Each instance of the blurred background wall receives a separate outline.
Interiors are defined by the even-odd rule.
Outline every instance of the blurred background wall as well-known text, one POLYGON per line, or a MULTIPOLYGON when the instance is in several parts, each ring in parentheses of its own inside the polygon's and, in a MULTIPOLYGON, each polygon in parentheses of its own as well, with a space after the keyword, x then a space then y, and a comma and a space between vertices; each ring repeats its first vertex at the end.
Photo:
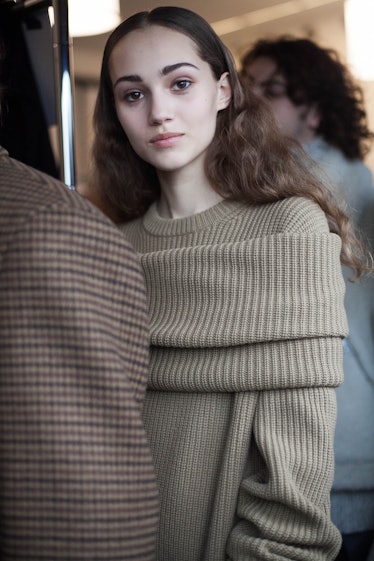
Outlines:
MULTIPOLYGON (((348 1, 374 7, 374 0, 204 0, 173 0, 169 2, 162 2, 155 0, 97 0, 99 7, 95 8, 92 0, 69 0, 69 11, 72 13, 80 3, 85 4, 83 16, 77 16, 78 23, 87 23, 90 15, 97 13, 100 20, 104 20, 112 8, 111 3, 117 7, 119 21, 138 11, 151 9, 156 6, 169 3, 194 10, 209 21, 234 55, 235 60, 239 61, 242 54, 256 39, 281 34, 289 34, 311 38, 323 46, 337 50, 344 62, 350 64, 347 57, 347 29, 344 14, 344 3, 348 1)), ((91 121, 96 95, 102 55, 105 43, 110 32, 86 36, 76 36, 76 30, 71 29, 75 36, 71 40, 71 63, 74 97, 74 116, 75 174, 76 186, 83 191, 88 179, 92 133, 91 121)), ((55 78, 50 62, 51 54, 48 48, 44 48, 45 38, 49 24, 45 14, 39 18, 42 26, 41 30, 31 23, 25 35, 28 48, 33 57, 33 70, 38 82, 38 86, 42 91, 42 102, 51 98, 51 87, 55 78)), ((370 126, 374 130, 374 76, 369 80, 361 81, 364 91, 370 126)), ((0 0, 0 7, 5 6, 38 5, 46 7, 50 4, 56 7, 65 0, 0 0)), ((57 159, 56 127, 51 114, 51 102, 44 109, 53 149, 57 159)), ((363 50, 368 63, 373 59, 369 46, 364 43, 363 50)), ((374 146, 366 161, 374 173, 374 146)), ((374 24, 374 14, 368 13, 366 18, 372 28, 374 24)), ((0 26, 4 18, 0 9, 0 26)), ((369 32, 374 37, 374 28, 369 32)))

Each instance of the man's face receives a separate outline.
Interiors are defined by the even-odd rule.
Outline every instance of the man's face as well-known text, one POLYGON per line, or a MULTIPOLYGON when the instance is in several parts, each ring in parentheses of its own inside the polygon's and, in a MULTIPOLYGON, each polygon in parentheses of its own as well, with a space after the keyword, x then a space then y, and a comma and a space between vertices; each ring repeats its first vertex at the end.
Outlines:
POLYGON ((277 120, 281 130, 284 135, 292 137, 302 143, 307 143, 313 140, 316 136, 316 128, 319 122, 316 121, 317 114, 314 106, 304 105, 295 105, 291 99, 287 96, 287 85, 285 77, 278 70, 276 64, 270 57, 260 56, 243 69, 243 74, 248 78, 254 93, 265 100, 271 107, 277 120))

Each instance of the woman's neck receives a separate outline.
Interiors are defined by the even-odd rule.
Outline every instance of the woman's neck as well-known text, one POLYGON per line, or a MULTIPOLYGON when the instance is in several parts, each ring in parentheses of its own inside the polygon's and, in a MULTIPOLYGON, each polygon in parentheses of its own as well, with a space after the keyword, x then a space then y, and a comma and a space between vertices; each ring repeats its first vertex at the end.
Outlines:
POLYGON ((216 192, 212 187, 205 176, 198 179, 197 177, 183 178, 172 177, 168 174, 166 178, 163 174, 159 174, 159 179, 161 187, 161 195, 157 205, 157 209, 160 216, 164 218, 181 218, 189 216, 205 211, 223 200, 223 197, 216 192))

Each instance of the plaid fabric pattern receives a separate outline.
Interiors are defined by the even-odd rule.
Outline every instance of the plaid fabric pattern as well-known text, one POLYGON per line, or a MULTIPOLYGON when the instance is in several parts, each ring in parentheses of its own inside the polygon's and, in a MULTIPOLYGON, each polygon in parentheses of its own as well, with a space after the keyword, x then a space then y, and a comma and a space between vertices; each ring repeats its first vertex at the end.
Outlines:
POLYGON ((158 497, 153 466, 141 416, 148 366, 149 339, 144 284, 136 254, 114 226, 86 201, 58 182, 10 158, 2 149, 0 159, 0 560, 95 560, 153 560, 158 513, 158 497))

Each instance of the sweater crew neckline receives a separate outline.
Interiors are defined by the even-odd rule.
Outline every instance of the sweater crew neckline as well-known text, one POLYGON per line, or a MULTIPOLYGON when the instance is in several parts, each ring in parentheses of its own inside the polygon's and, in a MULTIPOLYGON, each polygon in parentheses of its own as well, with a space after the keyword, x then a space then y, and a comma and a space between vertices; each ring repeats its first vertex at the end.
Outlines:
POLYGON ((208 209, 199 213, 189 216, 181 218, 165 218, 160 216, 157 210, 157 204, 153 203, 143 218, 143 227, 150 234, 158 236, 171 236, 183 235, 192 232, 200 231, 209 228, 219 221, 230 220, 236 215, 243 211, 243 204, 238 202, 225 200, 220 202, 208 209))

